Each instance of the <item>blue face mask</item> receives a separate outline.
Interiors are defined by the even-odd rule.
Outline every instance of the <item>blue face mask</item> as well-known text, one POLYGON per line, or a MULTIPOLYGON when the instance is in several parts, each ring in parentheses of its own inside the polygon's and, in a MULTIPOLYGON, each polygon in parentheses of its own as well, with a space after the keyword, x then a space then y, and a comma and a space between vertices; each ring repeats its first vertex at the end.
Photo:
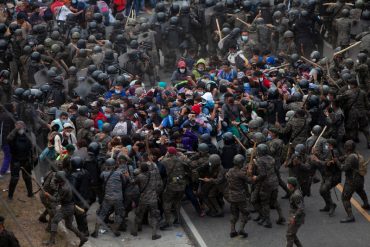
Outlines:
POLYGON ((272 140, 272 136, 270 135, 268 135, 267 138, 267 140, 272 140))
POLYGON ((249 38, 248 36, 241 36, 241 38, 243 42, 247 42, 249 38))

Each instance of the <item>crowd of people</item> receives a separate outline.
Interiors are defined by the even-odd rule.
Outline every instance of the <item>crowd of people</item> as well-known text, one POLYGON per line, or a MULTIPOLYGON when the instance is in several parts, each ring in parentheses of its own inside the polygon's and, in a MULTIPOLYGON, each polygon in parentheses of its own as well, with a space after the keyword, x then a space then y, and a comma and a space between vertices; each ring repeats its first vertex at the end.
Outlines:
POLYGON ((161 238, 159 232, 179 223, 181 200, 189 199, 200 217, 222 217, 225 200, 231 205, 230 237, 248 237, 245 227, 253 212, 254 219, 261 226, 271 229, 270 207, 278 211, 277 224, 288 224, 287 246, 302 246, 296 234, 305 219, 304 200, 310 200, 312 183, 321 183, 319 192, 325 206, 320 210, 333 217, 337 206, 331 198, 331 189, 343 181, 342 203, 347 214, 340 223, 354 222, 350 199, 355 192, 361 197, 365 211, 370 209, 364 186, 367 162, 355 148, 363 132, 368 149, 370 145, 369 125, 370 3, 364 0, 331 2, 325 1, 214 0, 184 1, 172 3, 140 0, 86 1, 55 0, 51 2, 5 0, 0 3, 0 133, 4 158, 0 173, 1 178, 10 170, 8 199, 12 201, 21 172, 29 198, 34 196, 33 169, 38 168, 39 196, 46 209, 38 219, 45 224, 51 238, 44 245, 54 245, 58 223, 64 219, 66 227, 79 237, 81 247, 91 236, 97 238, 101 225, 108 225, 116 237, 126 230, 127 214, 134 209, 135 217, 131 234, 136 236, 147 222, 152 226, 152 240, 161 238), (279 186, 286 192, 282 198, 291 200, 288 223, 279 204, 279 186), (99 203, 94 229, 88 229, 86 214, 93 203, 99 203), (334 55, 324 56, 325 42, 333 47, 334 55), (282 177, 279 169, 289 169, 289 178, 282 177), (356 50, 355 60, 349 56, 356 50))

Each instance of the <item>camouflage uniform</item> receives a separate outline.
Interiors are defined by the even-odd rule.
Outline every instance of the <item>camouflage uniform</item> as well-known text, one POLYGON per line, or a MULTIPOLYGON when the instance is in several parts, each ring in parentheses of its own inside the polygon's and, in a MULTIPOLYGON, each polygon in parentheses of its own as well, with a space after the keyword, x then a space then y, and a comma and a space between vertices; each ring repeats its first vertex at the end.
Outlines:
POLYGON ((291 194, 290 199, 290 211, 289 213, 290 219, 294 218, 294 225, 290 222, 289 222, 287 231, 286 235, 287 241, 287 247, 293 247, 293 243, 298 247, 302 247, 302 245, 298 239, 296 234, 297 234, 299 228, 304 222, 305 215, 304 208, 304 200, 302 194, 302 193, 299 188, 296 188, 294 192, 291 194))
POLYGON ((171 216, 171 211, 173 205, 176 211, 176 216, 179 217, 180 209, 180 204, 183 197, 186 185, 187 185, 185 168, 186 164, 182 160, 177 157, 173 155, 168 155, 170 156, 165 158, 160 162, 166 167, 167 177, 167 181, 165 189, 163 193, 163 207, 166 224, 170 226, 172 225, 171 216))
POLYGON ((309 125, 310 120, 305 117, 300 118, 298 117, 294 117, 294 118, 290 120, 284 128, 280 128, 279 133, 281 135, 289 135, 290 132, 290 141, 292 144, 294 146, 300 143, 304 143, 308 136, 307 136, 309 125))

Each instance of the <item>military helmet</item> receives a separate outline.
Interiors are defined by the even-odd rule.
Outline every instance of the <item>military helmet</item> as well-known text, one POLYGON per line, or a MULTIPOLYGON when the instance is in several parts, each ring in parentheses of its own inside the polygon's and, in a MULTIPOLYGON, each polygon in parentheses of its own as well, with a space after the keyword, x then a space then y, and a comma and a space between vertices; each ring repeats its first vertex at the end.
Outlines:
POLYGON ((226 6, 226 7, 230 8, 234 7, 234 0, 226 0, 225 4, 226 6))
POLYGON ((51 51, 54 53, 59 53, 61 50, 61 48, 59 44, 53 44, 51 47, 51 51))
POLYGON ((99 154, 100 150, 100 144, 96 142, 91 142, 88 147, 87 150, 89 153, 93 153, 96 157, 99 154))
POLYGON ((96 37, 93 35, 89 35, 88 40, 87 39, 88 43, 96 43, 96 37))
POLYGON ((295 53, 293 53, 290 57, 291 61, 294 63, 298 61, 300 57, 299 54, 295 53))
POLYGON ((344 8, 341 12, 341 16, 344 17, 349 17, 350 13, 350 11, 349 10, 345 8, 345 10, 344 8))
POLYGON ((215 1, 213 0, 205 0, 205 5, 207 8, 211 7, 215 5, 215 1))
POLYGON ((57 171, 55 174, 55 180, 57 183, 61 183, 66 181, 66 172, 64 171, 57 171))
POLYGON ((155 7, 155 12, 157 13, 161 12, 165 12, 166 10, 165 6, 163 2, 158 2, 155 7))
POLYGON ((79 39, 76 44, 77 48, 80 49, 86 49, 86 40, 82 39, 79 39))
POLYGON ((327 85, 322 85, 322 92, 325 96, 326 95, 329 93, 330 87, 327 85))
POLYGON ((131 49, 138 49, 139 45, 138 41, 136 40, 132 40, 129 45, 131 49))
POLYGON ((5 34, 6 30, 7 32, 7 27, 5 23, 0 23, 0 34, 5 34))
POLYGON ((8 46, 8 42, 4 39, 0 39, 0 49, 1 51, 5 51, 6 50, 8 46))
POLYGON ((367 57, 368 57, 366 53, 361 52, 359 53, 358 53, 357 57, 360 63, 366 63, 367 59, 367 57))
POLYGON ((109 67, 108 65, 107 72, 110 76, 111 75, 117 74, 119 72, 117 67, 113 65, 110 65, 109 67))
POLYGON ((115 159, 111 158, 109 158, 105 160, 105 166, 110 168, 116 165, 116 163, 115 159))
POLYGON ((316 61, 320 59, 321 55, 319 51, 314 51, 310 54, 310 58, 313 59, 317 60, 316 61))
POLYGON ((177 25, 178 23, 178 17, 174 16, 172 17, 171 17, 169 21, 170 25, 177 25))
POLYGON ((303 144, 297 144, 294 149, 294 151, 300 154, 304 152, 305 152, 305 145, 303 144))
POLYGON ((70 66, 68 69, 68 74, 71 75, 76 75, 78 71, 78 69, 74 66, 70 66))
POLYGON ((269 149, 267 145, 263 143, 259 144, 258 143, 256 150, 258 156, 262 156, 270 154, 269 153, 269 149))
POLYGON ((252 2, 248 0, 246 0, 242 2, 242 8, 246 11, 250 11, 252 7, 252 2))
POLYGON ((262 143, 266 141, 266 137, 260 132, 255 132, 253 135, 252 139, 258 144, 262 143))
POLYGON ((79 32, 76 32, 72 33, 72 34, 71 38, 74 39, 80 39, 81 36, 79 32))
POLYGON ((279 98, 279 92, 277 88, 275 87, 270 87, 268 90, 268 100, 274 100, 279 98))
MULTIPOLYGON (((184 4, 180 9, 181 14, 188 14, 190 11, 190 6, 188 4, 184 4)), ((226 0, 229 1, 234 1, 232 0, 226 0)))
POLYGON ((244 163, 245 159, 243 155, 239 154, 238 154, 234 156, 233 159, 233 164, 237 166, 242 167, 244 163))
POLYGON ((249 121, 248 126, 250 129, 257 129, 259 126, 259 124, 257 120, 253 119, 249 121))
POLYGON ((232 133, 231 132, 227 132, 223 134, 223 140, 226 141, 233 141, 234 139, 234 137, 232 133))
POLYGON ((13 33, 18 29, 20 29, 20 26, 16 23, 12 22, 14 23, 10 23, 8 29, 9 27, 10 32, 13 33))
POLYGON ((344 148, 345 150, 350 152, 355 150, 356 146, 355 142, 352 140, 347 140, 344 144, 344 148))
POLYGON ((47 75, 49 78, 53 78, 57 76, 56 72, 55 71, 55 70, 50 69, 47 71, 47 75))
POLYGON ((258 116, 254 119, 257 121, 258 127, 262 127, 262 126, 264 123, 264 121, 262 117, 258 116))
POLYGON ((258 17, 255 21, 255 24, 258 25, 263 25, 264 23, 264 19, 262 17, 258 17))
POLYGON ((31 56, 31 60, 34 61, 39 62, 41 59, 41 54, 38 52, 36 51, 32 53, 31 56))
POLYGON ((353 68, 354 64, 354 62, 352 58, 346 58, 344 61, 344 65, 349 69, 353 68))
POLYGON ((362 9, 364 6, 364 1, 362 0, 356 0, 355 3, 355 8, 360 9, 362 9))
POLYGON ((101 23, 103 20, 103 15, 100 13, 95 13, 93 14, 93 18, 97 23, 101 23))
POLYGON ((50 39, 49 37, 44 40, 44 45, 47 47, 51 47, 52 43, 53 42, 51 38, 50 39))
POLYGON ((87 74, 90 75, 95 71, 97 70, 97 66, 94 64, 90 64, 92 65, 89 65, 87 70, 87 74))
POLYGON ((83 167, 83 159, 79 156, 72 156, 70 160, 70 164, 73 169, 79 169, 83 167))
POLYGON ((217 2, 214 8, 215 11, 217 12, 221 12, 223 10, 224 6, 224 4, 220 1, 218 2, 217 2))
POLYGON ((22 88, 16 88, 14 91, 14 95, 17 99, 21 99, 22 96, 25 90, 22 88))
POLYGON ((316 95, 311 95, 308 100, 308 106, 310 109, 314 107, 318 107, 320 102, 320 98, 316 95))
POLYGON ((293 99, 291 100, 298 102, 302 100, 303 99, 303 95, 299 92, 294 92, 291 98, 293 99))
POLYGON ((309 87, 309 81, 307 79, 303 79, 298 83, 300 88, 303 89, 308 89, 309 87))
POLYGON ((202 143, 198 145, 198 151, 203 153, 207 153, 209 152, 209 148, 207 144, 206 143, 202 143))
POLYGON ((209 156, 209 162, 212 166, 215 165, 220 165, 221 163, 221 159, 219 155, 217 154, 213 154, 209 156))
POLYGON ((78 107, 78 114, 81 116, 86 116, 88 112, 88 107, 85 105, 81 105, 83 106, 78 107))
POLYGON ((161 23, 165 22, 166 20, 166 14, 163 12, 158 12, 157 15, 157 21, 161 23))
POLYGON ((170 8, 171 8, 171 12, 174 14, 175 14, 179 13, 180 9, 180 6, 177 4, 175 4, 173 3, 170 8))
POLYGON ((211 142, 211 138, 210 134, 206 133, 204 135, 203 133, 200 137, 201 142, 204 143, 210 143, 211 142))
POLYGON ((96 29, 97 27, 97 23, 94 21, 90 22, 89 21, 88 28, 91 29, 96 29))
POLYGON ((141 32, 147 32, 150 28, 150 24, 148 23, 145 23, 141 24, 140 28, 141 32))
POLYGON ((97 45, 93 47, 93 51, 96 55, 96 53, 101 53, 103 51, 101 47, 98 45, 97 45))
MULTIPOLYGON (((24 45, 23 51, 26 55, 27 53, 27 55, 32 53, 32 47, 28 45, 26 45, 25 47, 24 45)), ((0 43, 0 50, 3 50, 1 48, 2 46, 1 45, 3 44, 0 43)), ((1 39, 0 41, 1 43, 1 39)))
POLYGON ((53 31, 50 36, 52 40, 59 40, 60 39, 60 35, 59 31, 53 31))
POLYGON ((108 74, 107 74, 103 72, 99 74, 97 79, 98 79, 99 82, 103 82, 108 79, 109 79, 109 78, 108 74))
POLYGON ((319 125, 315 125, 312 129, 312 134, 316 136, 320 135, 320 134, 322 131, 322 127, 319 125))
POLYGON ((293 38, 294 36, 293 32, 289 30, 288 29, 285 33, 284 31, 283 37, 286 38, 293 38))
POLYGON ((116 43, 121 43, 125 41, 125 38, 123 34, 118 34, 116 37, 116 43))
POLYGON ((231 33, 231 29, 228 27, 224 27, 224 29, 223 27, 221 31, 223 36, 226 36, 231 33))
POLYGON ((274 12, 273 15, 273 19, 276 20, 281 18, 282 16, 282 15, 281 11, 278 10, 274 12))
POLYGON ((47 114, 50 115, 56 115, 57 111, 58 111, 57 107, 51 107, 50 109, 49 107, 47 114))

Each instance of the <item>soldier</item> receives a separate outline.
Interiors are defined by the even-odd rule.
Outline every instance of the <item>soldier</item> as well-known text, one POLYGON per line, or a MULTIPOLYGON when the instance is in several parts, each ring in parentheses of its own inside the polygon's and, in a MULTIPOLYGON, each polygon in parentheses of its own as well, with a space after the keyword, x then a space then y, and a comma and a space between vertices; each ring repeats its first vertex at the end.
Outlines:
POLYGON ((8 199, 12 200, 19 178, 19 174, 22 169, 22 176, 26 186, 27 192, 27 197, 33 197, 32 186, 32 182, 31 178, 28 174, 32 174, 33 165, 33 161, 35 153, 34 146, 35 148, 35 137, 32 132, 30 132, 26 129, 26 125, 23 121, 19 121, 15 123, 15 128, 11 131, 7 137, 7 141, 9 145, 11 153, 12 158, 10 167, 11 173, 11 178, 9 184, 8 199))
POLYGON ((333 201, 331 197, 331 189, 335 187, 341 180, 341 172, 339 168, 337 163, 337 159, 339 156, 339 152, 335 149, 336 141, 333 139, 328 139, 328 143, 330 154, 325 160, 318 157, 320 155, 312 154, 310 158, 313 164, 317 166, 322 176, 322 182, 320 188, 320 194, 323 198, 325 202, 325 207, 319 210, 322 212, 329 212, 329 216, 333 216, 336 208, 336 204, 333 201))
POLYGON ((88 238, 83 235, 77 228, 73 226, 73 217, 75 209, 75 205, 73 201, 73 194, 72 189, 69 184, 66 177, 66 173, 63 171, 58 171, 55 175, 55 181, 57 184, 57 190, 56 194, 52 195, 47 192, 44 193, 45 197, 49 200, 53 202, 61 204, 61 208, 56 210, 55 216, 53 218, 51 224, 51 232, 49 240, 43 243, 44 245, 51 246, 55 244, 55 240, 57 232, 58 223, 64 219, 66 227, 78 236, 80 240, 79 246, 83 246, 84 243, 88 241, 88 238))
POLYGON ((237 154, 239 153, 239 148, 235 141, 234 137, 231 132, 226 132, 223 136, 224 145, 221 150, 221 159, 223 168, 228 169, 232 168, 233 166, 232 158, 237 154))
POLYGON ((177 219, 179 219, 181 202, 185 189, 187 182, 186 177, 185 162, 177 157, 178 154, 176 148, 172 147, 168 147, 166 156, 160 161, 166 169, 167 177, 167 181, 166 186, 163 193, 163 207, 165 220, 165 224, 160 227, 161 230, 168 229, 166 228, 172 227, 172 223, 173 221, 171 216, 172 214, 171 210, 173 206, 175 209, 177 219))
POLYGON ((369 68, 367 64, 367 61, 368 57, 366 53, 360 53, 357 55, 357 59, 358 59, 355 66, 355 71, 357 75, 359 83, 360 89, 362 89, 369 97, 369 82, 370 82, 368 78, 369 78, 369 68))
POLYGON ((289 222, 287 231, 286 235, 287 243, 286 247, 293 247, 293 243, 298 247, 302 247, 301 243, 296 235, 300 226, 304 223, 305 214, 304 209, 304 199, 300 190, 298 182, 295 177, 289 177, 287 180, 288 185, 287 186, 291 192, 290 200, 290 205, 289 222))
POLYGON ((272 36, 271 38, 272 33, 272 29, 267 26, 265 20, 262 18, 260 17, 256 19, 254 23, 256 25, 257 37, 258 42, 258 46, 261 51, 268 50, 269 50, 273 47, 271 47, 272 36))
MULTIPOLYGON (((129 181, 132 183, 136 183, 139 187, 140 197, 138 207, 136 208, 134 226, 130 234, 137 237, 138 231, 141 231, 144 218, 147 212, 149 212, 149 221, 152 227, 152 240, 156 240, 162 237, 157 233, 158 225, 159 224, 160 214, 158 208, 158 201, 159 195, 162 190, 163 184, 157 168, 154 166, 148 164, 148 162, 142 162, 140 165, 140 173, 134 178, 129 181), (148 167, 151 166, 152 168, 148 167)), ((129 179, 129 174, 127 171, 124 175, 129 179)))
POLYGON ((94 121, 90 119, 86 119, 84 122, 83 128, 78 130, 77 135, 77 139, 80 140, 84 139, 87 143, 88 144, 89 144, 94 140, 95 130, 94 125, 94 121))
POLYGON ((370 136, 368 128, 368 123, 367 112, 369 109, 369 102, 366 93, 358 87, 357 81, 354 79, 349 80, 349 90, 345 91, 344 95, 338 95, 337 97, 339 101, 344 103, 344 107, 346 134, 347 139, 351 139, 358 142, 358 130, 362 131, 365 136, 367 143, 368 148, 370 148, 370 136))
POLYGON ((116 160, 112 158, 108 158, 105 162, 105 166, 106 170, 101 173, 100 177, 103 182, 103 190, 104 198, 100 209, 97 214, 97 217, 94 232, 90 235, 95 238, 98 238, 99 227, 101 223, 109 214, 111 209, 113 208, 115 214, 114 223, 111 228, 113 232, 116 237, 120 236, 119 227, 124 219, 125 211, 124 213, 123 198, 123 192, 124 186, 126 182, 124 177, 123 170, 117 167, 116 160))
POLYGON ((162 46, 164 55, 164 66, 167 71, 172 71, 178 58, 180 58, 181 55, 178 49, 179 46, 182 41, 182 29, 178 24, 178 17, 174 16, 169 19, 169 24, 164 31, 162 40, 166 41, 164 46, 162 46))
POLYGON ((218 152, 217 148, 211 141, 211 136, 207 133, 200 136, 200 143, 204 143, 207 144, 207 145, 209 149, 209 154, 218 154, 218 152))
POLYGON ((88 107, 84 105, 83 105, 78 108, 78 116, 76 118, 76 131, 78 131, 84 127, 85 120, 88 119, 88 107))
POLYGON ((4 217, 0 216, 0 244, 1 246, 14 247, 20 247, 18 239, 16 238, 12 232, 5 229, 4 222, 5 221, 4 217))
POLYGON ((74 97, 74 90, 78 85, 78 80, 77 75, 78 69, 74 66, 70 66, 68 69, 68 78, 66 81, 68 96, 69 99, 73 99, 74 97))
MULTIPOLYGON (((40 193, 40 199, 45 208, 44 212, 39 216, 39 221, 44 223, 48 223, 47 228, 46 226, 46 231, 49 232, 51 231, 51 222, 55 214, 57 203, 56 203, 52 201, 47 198, 46 197, 44 193, 40 193), (49 215, 49 219, 47 221, 46 216, 49 215)), ((51 195, 52 195, 56 194, 57 190, 57 184, 55 180, 55 175, 56 173, 52 166, 52 170, 50 170, 45 176, 43 184, 42 182, 43 191, 47 192, 51 195)))
POLYGON ((271 139, 266 143, 268 146, 270 151, 270 155, 275 158, 275 171, 277 175, 280 187, 286 192, 286 196, 284 198, 289 195, 289 191, 287 187, 285 182, 283 181, 281 177, 280 170, 282 163, 284 147, 284 143, 278 136, 278 130, 275 128, 270 128, 269 130, 269 134, 267 138, 267 139, 271 139))
POLYGON ((248 233, 244 229, 245 225, 247 224, 249 213, 247 209, 247 196, 249 195, 248 184, 249 180, 246 171, 242 170, 245 160, 244 156, 237 154, 233 159, 234 166, 226 173, 227 186, 228 194, 228 200, 230 203, 231 218, 230 221, 231 225, 230 236, 231 238, 235 237, 239 235, 243 236, 244 238, 248 237, 248 233), (241 224, 240 229, 237 233, 235 226, 239 219, 241 224))
POLYGON ((90 179, 90 184, 91 190, 89 202, 91 204, 95 202, 97 197, 98 197, 98 203, 101 204, 103 199, 102 182, 101 177, 100 179, 101 169, 101 165, 102 161, 98 159, 98 157, 100 149, 100 144, 96 142, 93 142, 88 145, 87 152, 88 150, 88 156, 85 161, 85 168, 88 172, 90 179))
POLYGON ((283 37, 284 41, 281 43, 280 44, 278 49, 277 54, 283 57, 290 57, 290 55, 298 52, 298 50, 295 44, 294 39, 294 35, 292 31, 288 30, 285 33, 284 31, 283 37))
POLYGON ((279 127, 279 134, 282 135, 289 135, 290 132, 289 144, 291 142, 293 146, 297 145, 297 144, 305 142, 308 136, 308 130, 310 121, 309 117, 308 119, 304 110, 300 109, 296 113, 292 118, 286 125, 283 129, 279 123, 275 124, 278 129, 279 127))
POLYGON ((262 225, 267 228, 271 228, 272 226, 270 218, 270 205, 274 205, 278 211, 279 217, 278 222, 281 223, 284 221, 282 215, 280 207, 277 202, 278 190, 278 179, 275 170, 275 161, 273 157, 269 155, 269 150, 267 145, 262 143, 257 146, 257 158, 254 162, 256 167, 255 168, 255 173, 251 178, 254 184, 255 182, 254 198, 252 202, 255 208, 259 211, 259 215, 258 224, 262 225))
POLYGON ((98 158, 104 160, 106 159, 106 155, 108 150, 108 144, 112 139, 112 138, 109 134, 111 131, 111 127, 109 123, 104 123, 102 129, 102 131, 96 134, 94 140, 96 142, 100 144, 100 150, 98 158))
POLYGON ((352 20, 349 18, 350 12, 348 9, 343 9, 341 12, 341 18, 336 18, 333 24, 334 28, 337 33, 336 39, 337 43, 336 46, 340 46, 342 49, 347 47, 350 44, 351 34, 352 20))
POLYGON ((220 199, 220 195, 222 195, 225 185, 225 175, 226 171, 221 165, 221 161, 220 156, 216 154, 212 154, 209 158, 209 166, 206 172, 204 177, 200 179, 201 181, 201 190, 202 198, 206 205, 207 205, 208 209, 207 215, 214 217, 223 217, 224 215, 222 208, 224 202, 223 201, 222 197, 220 199))
POLYGON ((91 196, 90 193, 90 175, 84 167, 84 162, 81 157, 77 156, 73 156, 70 160, 71 172, 70 177, 69 175, 71 185, 74 189, 73 197, 74 199, 74 203, 81 208, 84 209, 84 213, 75 213, 75 217, 78 228, 78 230, 82 233, 87 237, 89 236, 87 221, 87 212, 89 208, 89 200, 91 196))
POLYGON ((299 185, 302 190, 303 196, 310 196, 310 184, 311 186, 310 180, 311 174, 308 172, 312 169, 306 161, 305 145, 303 144, 297 144, 294 149, 294 153, 288 160, 285 166, 289 168, 289 176, 297 178, 299 185))
POLYGON ((362 208, 366 210, 370 210, 370 206, 368 202, 368 198, 364 189, 364 176, 359 173, 360 166, 360 162, 364 162, 356 151, 356 146, 353 140, 349 140, 344 143, 345 155, 345 159, 340 166, 341 170, 345 172, 345 181, 342 196, 342 200, 344 208, 348 216, 340 221, 342 223, 347 223, 355 221, 352 210, 350 200, 352 196, 355 192, 359 195, 363 202, 362 208))

